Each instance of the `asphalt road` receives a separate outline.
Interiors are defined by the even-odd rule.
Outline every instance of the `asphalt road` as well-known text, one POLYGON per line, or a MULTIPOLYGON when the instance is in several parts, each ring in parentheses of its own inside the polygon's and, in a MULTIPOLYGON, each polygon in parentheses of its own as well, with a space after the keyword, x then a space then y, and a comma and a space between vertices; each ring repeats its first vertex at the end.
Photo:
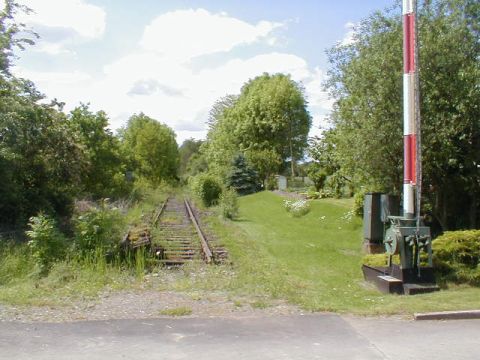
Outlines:
POLYGON ((345 317, 329 314, 315 314, 313 315, 233 319, 195 318, 99 321, 52 324, 48 323, 25 324, 4 322, 0 324, 0 359, 16 360, 95 359, 170 359, 206 359, 210 360, 265 359, 415 359, 480 359, 480 320, 436 321, 417 322, 394 319, 381 319, 345 317))

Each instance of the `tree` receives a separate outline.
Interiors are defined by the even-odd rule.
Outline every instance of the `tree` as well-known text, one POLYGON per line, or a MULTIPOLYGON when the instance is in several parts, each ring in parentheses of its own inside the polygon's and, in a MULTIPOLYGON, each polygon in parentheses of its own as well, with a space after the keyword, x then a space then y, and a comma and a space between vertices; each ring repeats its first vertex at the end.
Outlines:
POLYGON ((259 186, 258 181, 258 176, 255 170, 248 165, 245 158, 242 154, 238 154, 235 158, 232 164, 231 170, 227 178, 227 186, 233 189, 240 195, 247 195, 258 191, 259 186))
POLYGON ((307 145, 308 134, 311 124, 311 118, 306 108, 307 104, 301 86, 293 81, 289 76, 282 74, 269 75, 264 74, 246 83, 243 87, 240 95, 234 106, 227 110, 226 117, 234 126, 233 133, 237 139, 242 150, 258 150, 273 149, 284 162, 290 157, 291 165, 291 173, 294 177, 294 165, 296 161, 302 159, 307 145))
MULTIPOLYGON (((470 226, 475 227, 478 221, 480 190, 479 158, 480 148, 480 89, 478 82, 480 71, 480 25, 480 4, 473 0, 437 0, 421 2, 419 9, 419 30, 421 101, 422 120, 424 197, 426 206, 431 208, 434 216, 444 230, 470 226)), ((395 193, 401 193, 403 160, 402 123, 402 32, 401 15, 398 6, 384 12, 377 12, 362 22, 356 30, 353 43, 346 46, 336 46, 329 51, 330 70, 327 88, 336 100, 331 118, 332 130, 331 136, 333 157, 338 164, 341 174, 353 182, 356 187, 364 186, 395 193)))
POLYGON ((266 181, 273 175, 278 172, 278 170, 282 162, 280 156, 272 149, 265 149, 261 150, 246 150, 246 158, 253 167, 257 172, 259 177, 263 183, 264 187, 266 186, 266 181))
POLYGON ((281 74, 270 75, 265 74, 247 82, 242 88, 241 93, 238 97, 227 97, 216 103, 212 112, 205 150, 209 162, 212 166, 223 170, 219 171, 224 173, 233 157, 239 152, 249 154, 252 158, 258 158, 255 154, 268 153, 269 163, 252 161, 252 165, 260 167, 256 170, 261 172, 276 170, 276 158, 283 163, 291 161, 291 175, 295 173, 294 167, 296 162, 303 158, 305 149, 307 145, 307 138, 311 123, 311 118, 306 108, 307 104, 302 87, 293 81, 289 76, 281 74))
POLYGON ((112 133, 108 128, 108 118, 105 112, 101 111, 94 113, 89 110, 88 105, 82 104, 71 112, 69 118, 69 123, 72 129, 77 135, 79 141, 83 146, 85 156, 88 164, 82 175, 82 187, 84 192, 91 195, 96 198, 105 197, 119 196, 128 192, 128 185, 125 179, 125 164, 122 158, 120 148, 120 142, 112 133))
POLYGON ((309 166, 307 170, 308 177, 313 181, 315 188, 317 192, 321 190, 322 190, 325 185, 325 182, 327 178, 327 174, 325 170, 317 163, 313 162, 309 166))
POLYGON ((141 113, 138 115, 133 115, 129 120, 126 128, 122 130, 120 134, 125 152, 129 154, 130 167, 135 173, 149 181, 153 184, 157 185, 164 181, 171 181, 177 178, 179 159, 178 147, 175 138, 175 134, 173 130, 167 126, 141 113))
POLYGON ((30 82, 13 78, 8 81, 1 81, 0 102, 0 176, 2 183, 0 190, 0 223, 23 226, 29 217, 41 211, 63 215, 69 214, 73 199, 80 186, 80 176, 86 164, 82 149, 67 123, 65 115, 57 110, 54 105, 36 103, 42 98, 30 82))
POLYGON ((184 140, 182 144, 179 149, 179 157, 180 161, 179 168, 179 175, 185 175, 188 171, 189 164, 193 159, 197 157, 200 151, 200 147, 205 142, 202 140, 196 140, 192 138, 184 140))
POLYGON ((5 0, 3 10, 0 10, 0 75, 6 76, 10 75, 9 69, 11 64, 11 60, 14 56, 13 52, 16 47, 21 50, 25 49, 25 45, 34 45, 34 39, 38 38, 38 35, 34 32, 28 29, 24 24, 20 24, 15 21, 15 14, 18 12, 24 12, 29 13, 30 9, 17 3, 12 0, 5 0), (19 33, 24 36, 30 35, 33 38, 23 37, 18 37, 19 33))

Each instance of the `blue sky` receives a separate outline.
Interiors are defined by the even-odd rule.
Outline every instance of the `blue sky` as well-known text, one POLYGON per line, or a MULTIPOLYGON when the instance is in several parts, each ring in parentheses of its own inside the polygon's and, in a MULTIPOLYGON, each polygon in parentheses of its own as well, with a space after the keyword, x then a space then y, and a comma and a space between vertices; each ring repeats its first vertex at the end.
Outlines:
POLYGON ((318 134, 331 107, 331 101, 321 88, 328 68, 325 49, 350 40, 352 25, 371 13, 394 5, 396 0, 355 1, 351 0, 323 1, 245 1, 128 0, 24 0, 23 3, 34 10, 34 14, 20 18, 40 34, 41 38, 34 47, 22 52, 14 70, 17 75, 29 78, 49 97, 65 101, 67 111, 82 102, 91 104, 93 110, 104 110, 109 114, 111 127, 117 128, 123 125, 130 115, 141 111, 172 127, 177 133, 179 143, 188 137, 203 138, 206 130, 205 121, 209 110, 216 99, 227 94, 239 92, 242 84, 251 78, 264 72, 282 72, 291 74, 292 79, 303 82, 314 124, 311 134, 318 134))

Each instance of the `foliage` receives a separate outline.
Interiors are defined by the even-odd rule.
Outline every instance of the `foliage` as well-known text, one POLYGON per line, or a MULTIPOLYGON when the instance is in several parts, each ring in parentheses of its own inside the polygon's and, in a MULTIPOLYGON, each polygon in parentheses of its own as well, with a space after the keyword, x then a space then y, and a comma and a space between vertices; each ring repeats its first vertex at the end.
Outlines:
MULTIPOLYGON (((480 4, 473 0, 437 0, 421 2, 418 10, 421 109, 422 113, 422 140, 424 200, 428 201, 436 220, 443 229, 475 227, 480 216, 480 174, 478 170, 478 155, 480 151, 480 129, 478 125, 480 89, 477 85, 480 72, 479 14, 480 4)), ((393 194, 401 193, 403 160, 402 125, 402 23, 397 7, 390 10, 375 13, 361 22, 355 31, 354 40, 351 44, 336 46, 329 51, 330 70, 327 88, 336 100, 331 118, 331 127, 319 141, 319 156, 327 155, 338 176, 353 183, 353 190, 362 186, 393 194)))
POLYGON ((209 207, 214 205, 218 203, 220 196, 222 192, 222 186, 220 182, 214 175, 203 173, 191 178, 190 179, 190 187, 192 192, 197 198, 201 200, 204 206, 209 207))
POLYGON ((39 38, 36 33, 30 30, 23 24, 15 21, 15 16, 17 12, 29 13, 30 9, 17 3, 13 0, 4 0, 4 9, 0 9, 0 75, 10 76, 9 69, 11 65, 12 58, 14 58, 14 49, 24 50, 27 45, 34 45, 34 39, 39 38))
POLYGON ((239 195, 247 195, 253 193, 257 191, 259 187, 258 180, 258 176, 255 170, 249 166, 246 161, 244 156, 240 154, 235 157, 235 158, 232 164, 232 167, 227 177, 226 182, 227 186, 234 189, 239 195))
POLYGON ((284 206, 287 211, 288 212, 294 217, 300 217, 305 215, 310 212, 310 205, 308 201, 306 200, 298 200, 294 201, 290 200, 284 200, 284 206))
POLYGON ((178 147, 175 138, 175 134, 171 128, 141 113, 138 115, 134 115, 130 118, 126 127, 121 131, 122 145, 126 154, 128 154, 130 168, 135 174, 148 180, 154 185, 158 185, 163 181, 171 181, 176 179, 178 170, 179 160, 178 147))
POLYGON ((325 182, 327 178, 327 172, 323 169, 321 167, 318 163, 313 162, 308 166, 307 173, 309 178, 313 181, 315 188, 316 191, 318 192, 323 189, 324 185, 325 187, 325 182))
POLYGON ((57 229, 55 221, 50 217, 43 214, 38 215, 30 218, 28 225, 31 229, 25 232, 29 239, 28 244, 32 252, 32 256, 39 270, 40 274, 44 274, 48 272, 54 262, 63 258, 66 250, 66 240, 63 234, 57 229))
POLYGON ((469 231, 456 231, 446 232, 433 241, 433 257, 435 269, 443 275, 444 279, 460 283, 466 283, 478 286, 480 285, 480 230, 471 230, 469 231))
MULTIPOLYGON (((369 254, 365 255, 362 259, 361 264, 373 267, 384 267, 388 266, 389 255, 385 253, 382 253, 378 254, 369 254)), ((400 259, 399 255, 393 255, 392 259, 392 263, 395 264, 400 264, 400 259)))
POLYGON ((368 192, 364 189, 361 189, 355 193, 354 198, 353 208, 352 209, 355 215, 359 216, 363 216, 364 212, 364 206, 365 194, 368 192))
POLYGON ((41 211, 54 212, 64 215, 69 213, 73 197, 78 191, 81 174, 86 164, 85 158, 75 136, 70 129, 64 115, 56 109, 56 104, 37 104, 42 98, 31 82, 14 79, 4 82, 0 76, 0 172, 2 176, 2 185, 0 189, 0 223, 6 223, 24 225, 29 217, 41 211))
POLYGON ((222 192, 220 199, 220 207, 223 218, 228 219, 235 219, 238 215, 239 210, 238 201, 238 197, 236 191, 232 189, 227 189, 222 192))
POLYGON ((204 141, 202 140, 196 140, 192 138, 184 140, 182 144, 179 149, 179 175, 195 175, 202 170, 207 170, 205 169, 201 169, 197 170, 197 164, 195 164, 198 160, 199 156, 200 148, 204 141))
POLYGON ((104 255, 108 252, 115 252, 119 249, 117 247, 125 230, 123 218, 118 209, 109 207, 107 200, 102 200, 98 207, 92 207, 76 216, 74 220, 75 249, 84 256, 94 254, 98 251, 104 255))
POLYGON ((264 74, 248 82, 242 87, 241 94, 237 97, 228 97, 223 99, 215 105, 206 144, 204 150, 208 161, 220 176, 224 176, 231 160, 239 151, 249 157, 256 170, 265 178, 270 174, 278 169, 278 162, 285 163, 290 158, 293 173, 295 162, 303 158, 304 150, 307 145, 307 138, 311 123, 311 119, 306 107, 303 88, 288 76, 281 74, 264 74))
POLYGON ((128 193, 129 185, 125 178, 125 165, 120 152, 120 144, 118 140, 108 128, 108 116, 102 111, 93 114, 88 107, 88 105, 82 104, 71 112, 69 118, 69 124, 78 137, 80 143, 83 147, 85 156, 88 164, 82 173, 82 177, 81 181, 84 191, 95 198, 117 196, 128 193))
POLYGON ((261 179, 265 187, 269 178, 271 178, 274 174, 278 172, 282 161, 278 153, 277 153, 272 149, 265 149, 261 150, 248 150, 245 152, 248 163, 251 164, 258 174, 259 179, 261 179))

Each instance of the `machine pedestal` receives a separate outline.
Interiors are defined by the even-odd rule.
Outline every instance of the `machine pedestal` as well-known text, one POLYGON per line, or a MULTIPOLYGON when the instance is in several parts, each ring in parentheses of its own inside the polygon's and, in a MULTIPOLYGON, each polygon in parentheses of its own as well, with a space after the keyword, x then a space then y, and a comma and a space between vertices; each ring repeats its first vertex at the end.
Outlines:
POLYGON ((364 264, 362 268, 365 280, 375 283, 375 284, 380 291, 384 293, 399 294, 412 295, 431 292, 438 291, 439 287, 435 283, 433 268, 429 267, 420 267, 420 275, 418 275, 418 271, 413 269, 402 269, 397 265, 392 265, 392 267, 371 267, 364 264))

